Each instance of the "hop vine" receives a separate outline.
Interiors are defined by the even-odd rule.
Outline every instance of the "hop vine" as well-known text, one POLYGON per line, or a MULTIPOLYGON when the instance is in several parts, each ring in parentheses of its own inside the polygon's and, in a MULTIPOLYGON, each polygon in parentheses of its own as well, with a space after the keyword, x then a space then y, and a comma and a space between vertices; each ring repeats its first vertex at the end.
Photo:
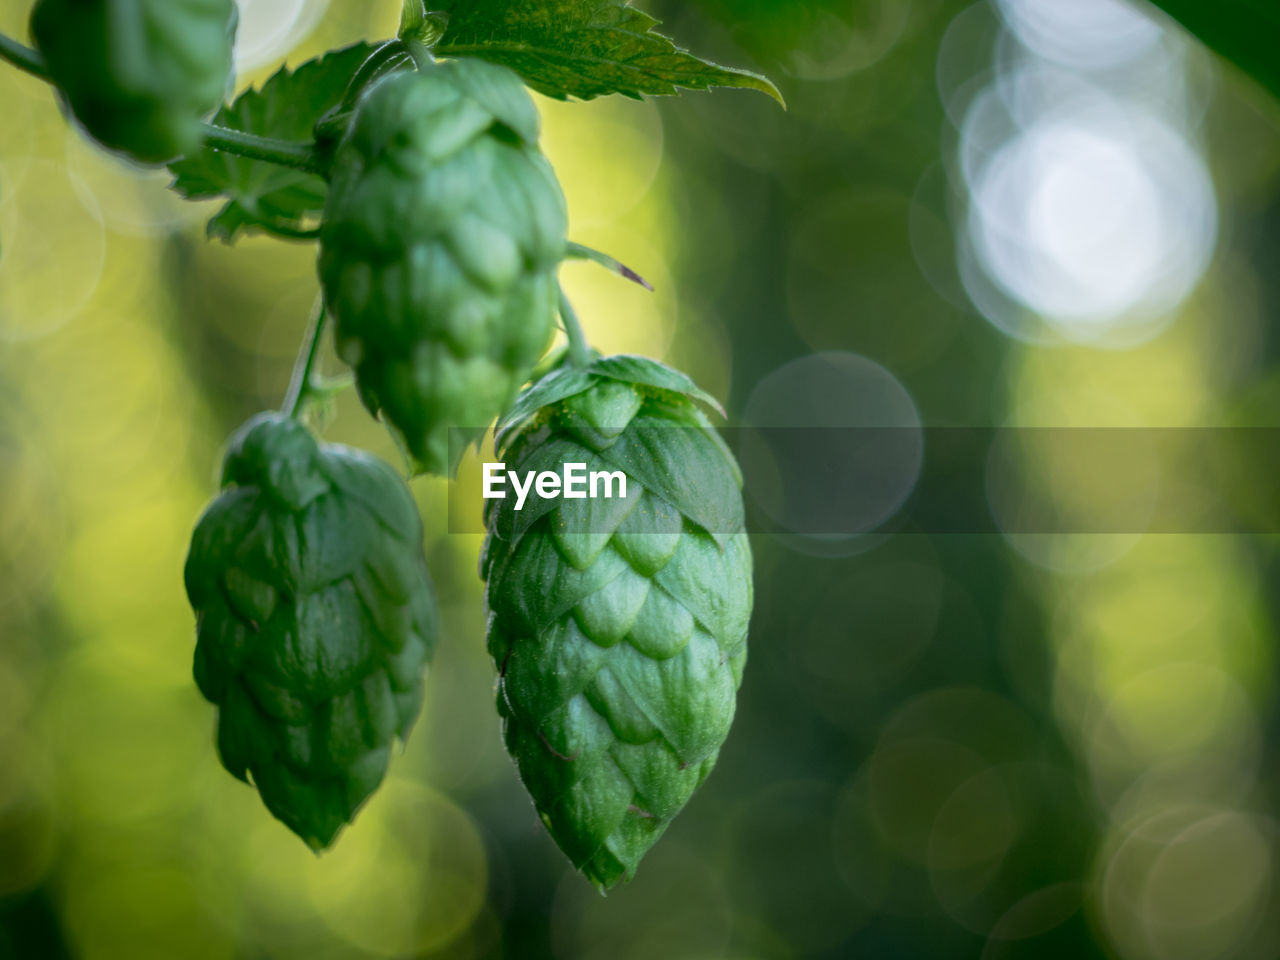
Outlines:
POLYGON ((31 46, 0 36, 0 59, 49 83, 71 123, 124 162, 170 169, 174 191, 190 200, 223 199, 206 232, 228 243, 254 231, 297 243, 318 242, 319 305, 279 411, 258 414, 229 438, 219 491, 195 526, 184 577, 196 624, 194 681, 217 710, 216 748, 227 771, 255 786, 268 810, 316 851, 329 847, 375 792, 419 711, 440 625, 420 515, 407 482, 392 466, 356 449, 325 443, 309 422, 315 405, 351 384, 406 452, 411 473, 451 474, 461 453, 449 434, 476 441, 493 425, 499 451, 521 466, 551 466, 572 457, 626 471, 634 478, 629 494, 605 512, 571 502, 521 517, 490 505, 482 563, 501 722, 508 750, 551 837, 601 891, 627 879, 711 770, 730 729, 745 660, 753 581, 736 464, 701 408, 716 404, 682 374, 645 357, 597 357, 556 277, 561 261, 585 258, 648 288, 644 279, 609 255, 572 242, 561 186, 539 147, 539 115, 526 87, 553 98, 638 97, 733 86, 782 98, 766 77, 702 60, 655 31, 657 21, 622 0, 443 0, 438 10, 404 0, 399 35, 329 51, 229 100, 237 22, 234 0, 37 0, 30 21, 31 46), (352 375, 325 380, 317 369, 321 346, 329 334, 352 375), (558 323, 569 344, 560 356, 546 354, 558 323))

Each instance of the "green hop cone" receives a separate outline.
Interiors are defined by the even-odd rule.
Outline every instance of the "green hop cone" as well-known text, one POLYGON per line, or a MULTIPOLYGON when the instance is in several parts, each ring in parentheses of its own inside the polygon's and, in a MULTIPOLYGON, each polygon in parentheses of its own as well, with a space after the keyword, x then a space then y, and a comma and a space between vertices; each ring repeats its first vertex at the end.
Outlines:
POLYGON ((477 59, 442 62, 424 73, 401 73, 379 80, 361 97, 350 128, 336 150, 321 236, 320 274, 328 308, 336 320, 336 341, 340 355, 355 368, 359 392, 370 411, 384 415, 420 470, 443 474, 453 469, 461 449, 450 451, 449 428, 483 428, 508 406, 547 345, 553 329, 558 299, 555 269, 565 253, 566 212, 558 181, 537 146, 540 117, 515 73, 477 59))
POLYGON ((326 847, 383 779, 395 738, 404 740, 421 704, 424 668, 436 643, 437 613, 423 549, 421 522, 409 490, 390 466, 357 450, 335 445, 321 446, 304 426, 279 414, 263 414, 247 423, 232 439, 223 467, 223 491, 197 524, 185 570, 186 589, 198 621, 194 671, 201 693, 219 708, 217 744, 224 767, 243 781, 250 774, 270 811, 316 850, 326 847))
POLYGON ((225 93, 232 70, 232 47, 237 15, 233 0, 39 0, 31 15, 31 32, 52 77, 70 110, 94 139, 143 163, 157 164, 194 151, 202 139, 201 119, 215 109, 225 93))
POLYGON ((507 746, 545 824, 565 854, 602 892, 633 876, 639 862, 708 775, 730 728, 746 656, 746 637, 753 596, 751 551, 744 529, 740 473, 732 455, 694 402, 708 399, 684 375, 648 359, 622 356, 597 360, 587 369, 561 368, 526 391, 499 425, 497 447, 509 471, 562 471, 564 463, 584 463, 587 471, 623 471, 627 477, 626 498, 528 500, 518 512, 513 497, 487 501, 487 537, 481 561, 489 613, 488 647, 500 674, 497 702, 507 746))

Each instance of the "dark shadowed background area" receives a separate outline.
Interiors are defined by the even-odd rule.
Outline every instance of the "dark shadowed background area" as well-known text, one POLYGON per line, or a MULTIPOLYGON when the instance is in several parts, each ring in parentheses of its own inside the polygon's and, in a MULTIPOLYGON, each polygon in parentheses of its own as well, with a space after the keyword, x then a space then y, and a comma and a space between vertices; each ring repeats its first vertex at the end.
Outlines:
MULTIPOLYGON (((1140 532, 1076 535, 1020 532, 1017 489, 1069 511, 1110 502, 1107 471, 1017 430, 986 490, 1000 535, 819 536, 786 528, 809 488, 773 484, 775 534, 755 536, 757 602, 738 717, 715 773, 643 864, 637 879, 604 900, 573 871, 544 832, 501 747, 476 566, 480 537, 449 534, 449 511, 479 511, 479 489, 416 481, 446 625, 421 719, 385 783, 331 853, 317 859, 217 763, 212 712, 190 681, 193 626, 180 579, 190 528, 212 490, 221 441, 248 414, 279 403, 316 289, 313 248, 257 238, 228 247, 201 239, 209 207, 181 203, 158 174, 139 174, 102 155, 62 122, 48 88, 6 68, 0 87, 0 959, 269 960, 348 958, 787 960, 794 958, 1264 960, 1280 955, 1276 538, 1140 532)), ((774 77, 791 109, 746 91, 544 106, 545 144, 569 196, 572 238, 615 254, 656 284, 651 295, 587 264, 562 273, 596 346, 664 358, 726 402, 732 424, 780 427, 1111 427, 1280 427, 1280 106, 1165 20, 1122 0, 646 0, 685 47, 774 77)), ((238 55, 243 84, 357 38, 394 33, 396 2, 245 0, 238 55)), ((1217 448, 1234 478, 1241 527, 1277 482, 1268 458, 1217 448)), ((347 394, 326 436, 398 458, 386 435, 347 394)), ((0 30, 25 38, 26 0, 0 0, 0 30)), ((908 468, 893 475, 905 502, 919 478, 908 468)))

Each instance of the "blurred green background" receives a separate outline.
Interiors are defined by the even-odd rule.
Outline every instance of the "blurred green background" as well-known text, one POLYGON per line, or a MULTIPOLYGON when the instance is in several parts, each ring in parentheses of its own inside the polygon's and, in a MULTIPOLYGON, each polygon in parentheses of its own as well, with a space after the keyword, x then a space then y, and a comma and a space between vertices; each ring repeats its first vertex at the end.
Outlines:
MULTIPOLYGON (((1273 539, 1217 536, 755 536, 757 606, 738 718, 717 770, 628 885, 604 900, 575 874, 542 829, 501 747, 476 566, 479 536, 447 535, 447 510, 476 511, 479 503, 433 479, 416 482, 446 624, 421 720, 386 782, 332 852, 317 859, 217 763, 212 712, 190 681, 193 626, 180 579, 190 529, 212 490, 222 438, 250 413, 279 403, 316 288, 313 248, 257 238, 229 247, 202 241, 203 208, 168 195, 163 174, 136 172, 101 154, 63 122, 47 87, 5 68, 0 89, 0 957, 195 960, 410 957, 788 960, 792 958, 1123 958, 1127 960, 1269 960, 1280 954, 1276 803, 1280 757, 1275 668, 1280 572, 1273 539)), ((686 47, 772 75, 791 108, 739 91, 651 102, 542 103, 548 150, 569 196, 572 238, 616 254, 657 285, 651 295, 588 265, 566 265, 563 277, 596 346, 665 358, 726 400, 732 423, 1205 427, 1280 423, 1280 107, 1169 24, 1118 0, 667 0, 644 3, 686 47)), ((242 84, 342 43, 394 33, 398 3, 245 0, 238 55, 242 84)), ((1055 500, 1107 495, 1107 477, 1027 450, 1023 468, 1055 500)), ((397 458, 391 443, 348 394, 326 436, 397 458)), ((25 38, 26 0, 0 0, 0 30, 25 38)), ((1241 506, 1278 479, 1237 464, 1241 506)))

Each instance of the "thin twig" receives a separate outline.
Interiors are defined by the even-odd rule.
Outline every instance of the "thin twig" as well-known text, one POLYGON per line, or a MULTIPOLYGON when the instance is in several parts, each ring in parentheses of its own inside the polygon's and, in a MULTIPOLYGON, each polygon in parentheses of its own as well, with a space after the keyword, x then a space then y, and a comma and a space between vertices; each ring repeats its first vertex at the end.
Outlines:
MULTIPOLYGON (((214 149, 254 159, 317 173, 322 173, 314 151, 314 145, 309 142, 290 141, 267 137, 206 123, 204 127, 206 145, 214 149)), ((39 51, 28 47, 8 36, 0 33, 0 59, 46 82, 52 82, 45 60, 39 51)))
POLYGON ((609 270, 614 273, 639 285, 652 292, 654 288, 647 280, 621 262, 605 253, 579 243, 569 242, 566 248, 566 259, 589 260, 609 270))
POLYGON ((0 34, 0 60, 6 61, 31 75, 48 82, 50 79, 44 59, 40 52, 28 47, 5 35, 0 34))
POLYGON ((314 152, 313 143, 265 137, 207 123, 205 127, 205 145, 211 148, 250 158, 317 173, 322 172, 314 152))
POLYGON ((322 297, 318 297, 307 336, 302 345, 292 373, 290 382, 281 410, 289 416, 296 419, 302 415, 308 402, 316 391, 314 381, 316 362, 318 358, 327 316, 322 297))
POLYGON ((576 313, 561 286, 559 297, 561 318, 568 341, 569 355, 570 362, 575 366, 582 367, 588 366, 592 360, 591 351, 576 313))

